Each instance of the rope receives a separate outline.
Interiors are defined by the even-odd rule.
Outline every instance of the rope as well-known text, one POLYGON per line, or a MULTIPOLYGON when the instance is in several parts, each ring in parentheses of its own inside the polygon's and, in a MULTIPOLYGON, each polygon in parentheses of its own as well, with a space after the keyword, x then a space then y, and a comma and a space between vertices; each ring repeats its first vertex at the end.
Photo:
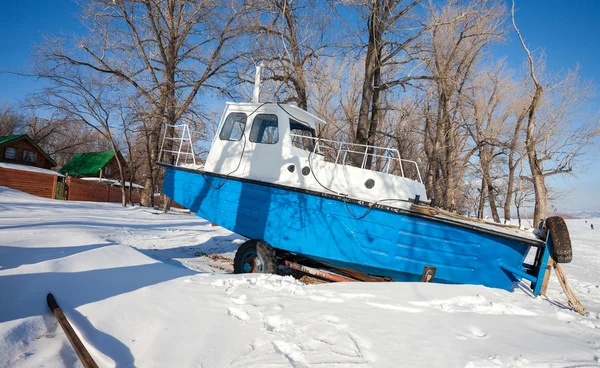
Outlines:
POLYGON ((568 305, 572 308, 578 313, 582 315, 586 314, 586 309, 570 287, 567 280, 566 276, 560 264, 555 262, 553 266, 554 266, 555 271, 560 284, 564 292, 568 299, 568 305))

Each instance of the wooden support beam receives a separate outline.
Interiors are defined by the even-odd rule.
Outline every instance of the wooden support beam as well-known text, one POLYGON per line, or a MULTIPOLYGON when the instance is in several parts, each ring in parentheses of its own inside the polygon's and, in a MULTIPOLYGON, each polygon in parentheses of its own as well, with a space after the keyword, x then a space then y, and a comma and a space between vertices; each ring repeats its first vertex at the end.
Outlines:
POLYGON ((430 266, 425 266, 424 270, 422 275, 421 282, 431 282, 433 279, 436 271, 436 267, 430 266))
POLYGON ((546 296, 547 289, 553 266, 554 262, 554 261, 551 256, 548 259, 548 263, 546 267, 546 271, 545 272, 541 290, 540 293, 541 295, 546 296))
POLYGON ((325 280, 336 282, 353 282, 357 281, 357 280, 341 275, 331 272, 310 267, 299 264, 298 263, 285 260, 284 264, 286 267, 314 276, 321 278, 325 280))

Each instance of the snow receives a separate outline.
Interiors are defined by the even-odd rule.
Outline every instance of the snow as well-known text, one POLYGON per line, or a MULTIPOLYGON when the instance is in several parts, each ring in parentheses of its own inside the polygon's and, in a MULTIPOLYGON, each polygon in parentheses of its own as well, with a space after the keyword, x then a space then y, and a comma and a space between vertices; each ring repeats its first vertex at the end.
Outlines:
POLYGON ((46 305, 46 294, 51 291, 92 356, 101 367, 189 367, 380 367, 419 366, 486 367, 490 366, 579 367, 598 366, 600 354, 600 230, 590 230, 589 222, 600 224, 600 220, 567 220, 574 245, 574 261, 563 266, 572 286, 590 313, 583 317, 570 310, 553 274, 547 298, 532 296, 525 285, 517 284, 512 292, 478 286, 411 283, 348 283, 305 285, 293 278, 273 275, 233 275, 230 259, 244 239, 193 215, 164 213, 137 207, 120 208, 117 204, 47 200, 0 187, 0 367, 62 367, 81 366, 65 335, 46 305))
POLYGON ((64 175, 58 172, 51 170, 41 168, 37 167, 24 165, 7 163, 3 162, 0 162, 0 167, 7 169, 17 170, 22 171, 26 171, 45 174, 56 175, 54 176, 64 177, 64 175))

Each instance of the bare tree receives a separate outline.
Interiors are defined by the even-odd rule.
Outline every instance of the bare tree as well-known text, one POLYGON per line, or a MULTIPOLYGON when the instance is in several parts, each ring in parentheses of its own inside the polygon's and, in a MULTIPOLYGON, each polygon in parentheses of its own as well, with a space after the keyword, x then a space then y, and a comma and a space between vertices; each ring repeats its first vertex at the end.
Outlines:
POLYGON ((38 76, 49 81, 51 85, 31 98, 36 101, 38 107, 49 109, 59 116, 62 121, 77 121, 82 122, 99 133, 106 139, 114 153, 118 165, 121 191, 121 206, 126 207, 125 172, 118 147, 118 137, 115 133, 118 116, 118 96, 114 88, 114 77, 98 72, 83 72, 79 69, 67 67, 61 64, 39 69, 38 76))
POLYGON ((0 136, 9 135, 17 133, 23 124, 25 117, 16 107, 9 104, 4 101, 0 106, 0 136))
POLYGON ((588 83, 582 83, 579 79, 576 71, 571 71, 559 82, 544 87, 537 72, 536 63, 521 34, 516 24, 515 17, 515 1, 512 0, 512 18, 513 26, 527 57, 529 76, 533 85, 533 91, 530 102, 526 109, 527 118, 525 148, 530 170, 530 176, 522 176, 532 183, 535 195, 534 220, 534 227, 547 216, 548 189, 546 183, 546 177, 559 174, 572 173, 574 166, 588 147, 597 137, 600 132, 597 115, 590 117, 581 117, 583 121, 573 124, 573 112, 584 105, 594 91, 594 86, 588 83))
POLYGON ((482 179, 481 194, 479 204, 478 217, 482 217, 484 204, 487 197, 492 217, 496 223, 500 221, 496 199, 499 193, 498 182, 492 175, 494 165, 498 158, 505 153, 502 136, 511 114, 510 92, 515 92, 511 81, 507 76, 509 75, 503 63, 498 63, 492 66, 481 68, 465 92, 465 103, 462 107, 461 113, 467 131, 474 145, 478 155, 478 164, 482 179))
POLYGON ((244 53, 241 49, 232 46, 240 33, 238 19, 245 7, 235 0, 227 1, 208 0, 204 1, 162 0, 136 1, 120 0, 95 0, 84 3, 82 11, 82 19, 89 31, 88 35, 72 40, 78 47, 69 50, 61 39, 50 39, 39 52, 43 61, 78 68, 88 72, 95 71, 112 77, 132 94, 138 94, 148 108, 146 116, 146 133, 148 140, 147 174, 142 202, 145 206, 153 203, 152 194, 158 170, 155 164, 157 160, 161 130, 163 122, 173 124, 180 120, 189 110, 200 91, 223 91, 223 85, 234 75, 228 75, 230 66, 244 53))
MULTIPOLYGON (((504 145, 507 159, 506 167, 507 171, 506 193, 503 206, 504 220, 506 224, 510 224, 512 218, 511 213, 511 204, 513 200, 513 194, 516 189, 516 171, 525 156, 523 155, 524 151, 523 127, 526 114, 526 110, 523 106, 524 97, 522 91, 524 89, 516 87, 512 89, 511 97, 512 95, 511 109, 513 117, 509 123, 509 128, 506 136, 507 138, 504 145)), ((519 194, 515 193, 515 205, 520 202, 516 199, 519 194)), ((517 208, 517 214, 519 215, 519 208, 517 208)), ((521 226, 521 222, 519 217, 519 226, 521 226)), ((519 182, 519 188, 523 185, 519 182)))
POLYGON ((499 2, 483 0, 478 0, 465 3, 453 0, 445 4, 440 8, 430 7, 430 13, 434 23, 430 31, 431 56, 428 67, 434 79, 433 85, 429 91, 431 95, 427 102, 428 114, 425 130, 425 152, 428 157, 428 168, 426 176, 426 185, 440 203, 447 208, 454 206, 466 165, 470 156, 477 151, 472 149, 463 155, 463 149, 466 143, 465 136, 460 119, 460 107, 464 102, 464 95, 478 62, 482 57, 486 47, 502 39, 504 32, 503 15, 506 9, 499 2))
POLYGON ((277 100, 285 103, 294 102, 304 109, 308 109, 309 97, 308 79, 310 74, 318 72, 315 68, 317 60, 329 46, 330 38, 328 37, 329 11, 325 1, 313 0, 299 2, 290 0, 254 0, 250 5, 258 15, 253 12, 249 14, 253 16, 245 22, 247 28, 253 36, 253 50, 249 58, 253 63, 264 62, 264 72, 262 79, 268 83, 272 82, 272 86, 267 86, 266 92, 271 92, 277 100))
MULTIPOLYGON (((362 83, 361 96, 355 140, 359 144, 374 144, 376 133, 378 129, 381 94, 383 90, 396 86, 404 85, 414 79, 427 78, 423 76, 413 77, 408 70, 402 77, 396 77, 398 73, 388 73, 393 80, 383 81, 382 76, 384 72, 382 68, 387 65, 394 70, 399 70, 404 65, 410 65, 414 62, 411 48, 413 44, 426 30, 422 22, 415 18, 415 8, 422 0, 409 1, 399 0, 376 0, 363 3, 359 9, 362 14, 366 27, 367 40, 362 43, 366 49, 362 74, 362 83)), ((356 155, 353 159, 358 167, 362 165, 363 156, 356 155)), ((368 154, 366 162, 367 167, 371 166, 372 156, 368 154)))

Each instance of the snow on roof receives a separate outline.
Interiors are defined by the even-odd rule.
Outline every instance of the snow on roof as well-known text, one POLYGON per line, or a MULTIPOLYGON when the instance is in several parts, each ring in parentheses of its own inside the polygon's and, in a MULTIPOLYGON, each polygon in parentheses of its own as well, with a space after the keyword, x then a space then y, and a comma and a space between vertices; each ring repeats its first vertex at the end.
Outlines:
MULTIPOLYGON (((90 177, 79 178, 82 180, 92 181, 110 185, 113 186, 119 186, 121 185, 120 181, 112 179, 101 178, 91 177, 90 177)), ((133 183, 132 186, 134 188, 141 189, 145 188, 144 187, 138 184, 133 183)), ((126 187, 130 187, 130 182, 125 181, 125 185, 126 187)))
POLYGON ((39 173, 53 175, 61 177, 65 177, 61 173, 47 169, 31 166, 16 164, 0 162, 0 167, 4 168, 9 169, 39 173))

